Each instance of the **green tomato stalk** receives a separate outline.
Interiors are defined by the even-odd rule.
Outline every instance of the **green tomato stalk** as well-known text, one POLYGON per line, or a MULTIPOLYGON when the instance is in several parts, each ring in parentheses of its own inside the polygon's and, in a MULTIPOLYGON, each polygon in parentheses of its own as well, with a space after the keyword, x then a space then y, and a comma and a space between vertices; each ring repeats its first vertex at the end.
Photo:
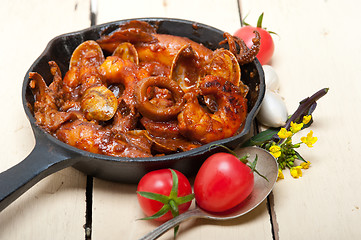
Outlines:
MULTIPOLYGON (((164 195, 151 192, 139 191, 136 192, 143 197, 153 200, 158 201, 164 204, 162 208, 156 213, 153 215, 149 217, 142 218, 139 220, 149 220, 156 219, 163 216, 164 215, 169 211, 171 211, 173 217, 175 217, 179 215, 179 211, 178 206, 185 203, 192 201, 194 199, 194 195, 193 193, 182 197, 178 197, 178 177, 174 170, 170 169, 172 176, 173 184, 169 196, 164 195)), ((179 228, 178 224, 174 229, 174 238, 175 238, 179 228)))

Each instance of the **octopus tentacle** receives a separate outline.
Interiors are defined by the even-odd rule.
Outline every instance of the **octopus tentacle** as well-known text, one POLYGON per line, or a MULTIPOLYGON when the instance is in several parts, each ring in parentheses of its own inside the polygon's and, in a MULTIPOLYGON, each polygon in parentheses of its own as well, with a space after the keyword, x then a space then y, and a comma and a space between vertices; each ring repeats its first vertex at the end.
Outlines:
POLYGON ((229 50, 235 55, 238 61, 241 65, 252 62, 256 57, 259 51, 260 47, 260 35, 258 31, 254 31, 255 36, 252 40, 253 44, 251 48, 248 48, 243 40, 239 38, 228 33, 224 33, 225 40, 221 41, 220 44, 226 43, 227 41, 229 46, 229 50), (237 44, 239 48, 239 50, 237 50, 237 49, 237 44))

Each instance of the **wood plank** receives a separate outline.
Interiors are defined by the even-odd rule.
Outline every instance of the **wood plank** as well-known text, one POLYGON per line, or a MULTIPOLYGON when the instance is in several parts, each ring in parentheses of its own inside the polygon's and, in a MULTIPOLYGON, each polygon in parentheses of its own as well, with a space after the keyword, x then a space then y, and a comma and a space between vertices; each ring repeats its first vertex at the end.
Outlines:
POLYGON ((117 20, 133 18, 154 17, 163 17, 184 19, 194 21, 212 26, 222 30, 232 33, 240 27, 240 18, 239 18, 237 2, 233 0, 216 1, 216 0, 205 1, 201 0, 184 0, 180 1, 172 0, 158 0, 148 1, 144 0, 130 1, 124 1, 107 0, 98 2, 98 13, 97 22, 98 24, 117 20))
MULTIPOLYGON (((29 1, 7 0, 1 2, 0 17, 0 30, 1 36, 0 43, 0 70, 1 74, 0 103, 2 114, 0 128, 1 133, 0 144, 1 157, 0 168, 1 172, 17 164, 29 154, 35 143, 31 128, 23 109, 21 99, 21 90, 24 76, 30 66, 45 48, 48 42, 57 35, 81 29, 89 26, 89 0, 48 1, 34 0, 29 1)), ((69 168, 61 171, 41 181, 2 212, 0 214, 0 239, 84 239, 85 191, 86 177, 74 169, 69 168)))
MULTIPOLYGON (((240 27, 239 16, 237 2, 232 0, 222 1, 192 1, 188 0, 184 1, 151 1, 141 0, 124 2, 107 0, 98 2, 98 23, 102 23, 122 19, 142 17, 164 17, 181 18, 195 21, 214 26, 225 31, 233 32, 240 27)), ((151 221, 141 221, 136 219, 144 217, 138 205, 136 194, 136 185, 131 185, 109 182, 97 179, 94 179, 92 234, 93 239, 137 239, 155 228, 158 224, 151 221)), ((238 219, 222 222, 218 222, 206 220, 191 220, 181 224, 179 235, 176 239, 219 239, 224 238, 231 239, 239 239, 240 235, 247 239, 272 239, 271 227, 267 210, 266 201, 252 212, 238 219)), ((170 231, 159 239, 173 239, 173 233, 170 231)))
POLYGON ((304 171, 304 176, 299 179, 293 179, 286 173, 286 179, 277 183, 274 192, 276 217, 279 227, 279 239, 359 239, 361 235, 359 224, 361 220, 361 192, 357 190, 361 183, 359 172, 361 165, 359 159, 361 154, 358 142, 361 131, 357 125, 361 118, 360 112, 356 109, 361 102, 360 90, 361 86, 359 79, 360 73, 361 47, 359 43, 361 39, 361 32, 352 30, 352 24, 360 22, 361 18, 359 14, 361 3, 353 1, 290 1, 282 0, 272 1, 250 0, 242 0, 242 14, 250 13, 247 23, 256 23, 259 14, 264 11, 264 25, 270 30, 277 32, 280 37, 274 36, 276 46, 275 53, 272 63, 280 78, 281 84, 281 93, 284 97, 290 113, 296 109, 300 100, 318 90, 324 87, 329 87, 330 91, 319 103, 314 115, 315 121, 311 128, 318 140, 313 149, 304 148, 299 151, 312 163, 310 169, 304 171))
MULTIPOLYGON (((92 239, 138 239, 158 226, 158 222, 138 220, 144 216, 138 204, 136 196, 136 185, 115 183, 96 179, 94 181, 93 210, 92 235, 92 239)), ((215 221, 200 219, 192 219, 181 224, 177 239, 218 239, 226 237, 228 239, 235 240, 242 236, 246 239, 250 238, 259 239, 272 239, 271 228, 266 203, 264 202, 250 213, 242 217, 233 220, 223 221, 215 221)), ((173 231, 171 230, 164 234, 160 239, 173 239, 173 231)))

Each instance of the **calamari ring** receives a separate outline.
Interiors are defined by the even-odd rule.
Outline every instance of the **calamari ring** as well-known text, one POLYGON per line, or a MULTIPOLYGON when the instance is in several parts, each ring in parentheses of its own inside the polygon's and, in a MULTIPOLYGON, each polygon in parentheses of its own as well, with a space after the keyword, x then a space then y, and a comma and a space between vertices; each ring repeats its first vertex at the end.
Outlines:
POLYGON ((184 92, 176 82, 166 77, 159 76, 155 76, 142 79, 141 81, 137 83, 135 90, 135 95, 137 103, 136 106, 140 113, 144 116, 155 121, 166 121, 176 117, 181 110, 185 103, 185 99, 183 98, 184 92), (148 94, 148 88, 153 86, 168 89, 172 94, 175 103, 171 106, 167 107, 157 106, 151 103, 148 94))

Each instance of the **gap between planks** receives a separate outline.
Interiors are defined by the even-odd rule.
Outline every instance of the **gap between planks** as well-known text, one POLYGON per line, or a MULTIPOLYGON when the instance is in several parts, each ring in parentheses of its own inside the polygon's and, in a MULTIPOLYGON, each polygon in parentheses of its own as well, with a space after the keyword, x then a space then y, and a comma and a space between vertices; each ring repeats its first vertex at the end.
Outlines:
MULTIPOLYGON (((86 195, 85 222, 84 226, 85 234, 85 240, 91 240, 92 236, 92 224, 93 194, 93 177, 91 176, 87 176, 86 189, 86 195)), ((97 24, 97 7, 98 1, 96 0, 90 0, 90 10, 89 8, 90 15, 89 13, 90 21, 90 25, 93 26, 97 24)))

